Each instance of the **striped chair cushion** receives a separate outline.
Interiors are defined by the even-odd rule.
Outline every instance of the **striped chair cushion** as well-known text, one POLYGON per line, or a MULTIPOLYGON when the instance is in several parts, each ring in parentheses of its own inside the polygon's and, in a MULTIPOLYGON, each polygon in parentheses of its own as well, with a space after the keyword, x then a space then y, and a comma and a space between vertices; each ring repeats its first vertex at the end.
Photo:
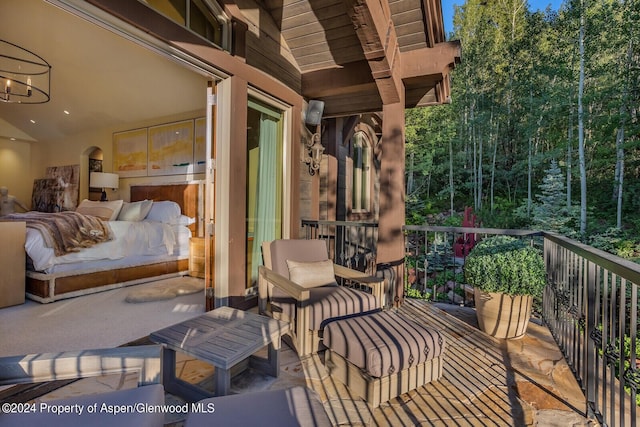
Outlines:
POLYGON ((444 352, 445 344, 444 336, 438 330, 430 329, 396 313, 388 311, 329 322, 324 328, 323 341, 324 345, 373 377, 378 378, 396 373, 439 356, 444 352))

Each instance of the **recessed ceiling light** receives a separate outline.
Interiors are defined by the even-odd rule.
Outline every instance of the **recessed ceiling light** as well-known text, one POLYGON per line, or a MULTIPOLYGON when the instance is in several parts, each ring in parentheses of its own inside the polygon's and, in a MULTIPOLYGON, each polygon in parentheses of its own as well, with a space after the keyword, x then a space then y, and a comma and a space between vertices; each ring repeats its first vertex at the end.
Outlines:
POLYGON ((62 111, 67 115, 68 115, 71 113, 67 110, 62 111))
POLYGON ((36 123, 36 121, 32 119, 29 121, 34 124, 36 123))
POLYGON ((12 141, 16 141, 16 138, 15 137, 11 137, 10 140, 12 141))

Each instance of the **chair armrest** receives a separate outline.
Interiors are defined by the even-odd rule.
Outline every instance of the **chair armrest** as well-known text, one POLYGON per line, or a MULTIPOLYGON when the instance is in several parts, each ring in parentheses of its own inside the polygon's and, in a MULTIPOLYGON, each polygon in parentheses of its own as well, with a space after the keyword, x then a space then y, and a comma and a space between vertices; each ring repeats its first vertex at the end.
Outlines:
POLYGON ((371 293, 378 298, 380 304, 385 305, 384 284, 384 278, 372 276, 365 273, 336 264, 334 264, 335 275, 341 278, 354 282, 356 282, 371 289, 371 293))
MULTIPOLYGON (((308 288, 304 287, 273 271, 263 266, 259 266, 259 272, 260 278, 266 282, 272 284, 298 301, 308 300, 309 296, 309 292, 308 288)), ((259 285, 259 294, 265 295, 263 293, 266 289, 261 290, 259 285)))

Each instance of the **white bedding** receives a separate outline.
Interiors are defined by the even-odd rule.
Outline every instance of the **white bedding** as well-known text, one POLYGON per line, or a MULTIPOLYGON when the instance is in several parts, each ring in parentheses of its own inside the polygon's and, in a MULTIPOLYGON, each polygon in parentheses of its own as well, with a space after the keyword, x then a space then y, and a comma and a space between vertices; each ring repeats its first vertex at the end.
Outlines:
POLYGON ((108 223, 114 234, 114 239, 77 252, 71 253, 56 257, 52 248, 46 247, 42 235, 35 229, 27 228, 25 249, 32 261, 34 270, 49 273, 58 265, 78 263, 100 260, 116 260, 131 256, 165 256, 177 254, 184 251, 185 238, 188 246, 188 239, 190 232, 187 227, 178 227, 159 222, 146 220, 137 222, 127 221, 109 221, 108 223))

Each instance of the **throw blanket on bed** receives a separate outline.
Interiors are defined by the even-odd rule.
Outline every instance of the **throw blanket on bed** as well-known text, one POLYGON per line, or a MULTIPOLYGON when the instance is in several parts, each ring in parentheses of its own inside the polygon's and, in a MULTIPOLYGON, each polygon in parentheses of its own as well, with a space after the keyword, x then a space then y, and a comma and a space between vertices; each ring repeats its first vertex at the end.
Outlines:
POLYGON ((108 241, 113 238, 113 234, 107 223, 95 216, 85 215, 72 211, 66 211, 57 213, 31 212, 7 215, 2 219, 7 219, 26 222, 26 226, 40 231, 47 246, 54 249, 55 256, 61 256, 71 252, 75 252, 102 242, 108 241))

